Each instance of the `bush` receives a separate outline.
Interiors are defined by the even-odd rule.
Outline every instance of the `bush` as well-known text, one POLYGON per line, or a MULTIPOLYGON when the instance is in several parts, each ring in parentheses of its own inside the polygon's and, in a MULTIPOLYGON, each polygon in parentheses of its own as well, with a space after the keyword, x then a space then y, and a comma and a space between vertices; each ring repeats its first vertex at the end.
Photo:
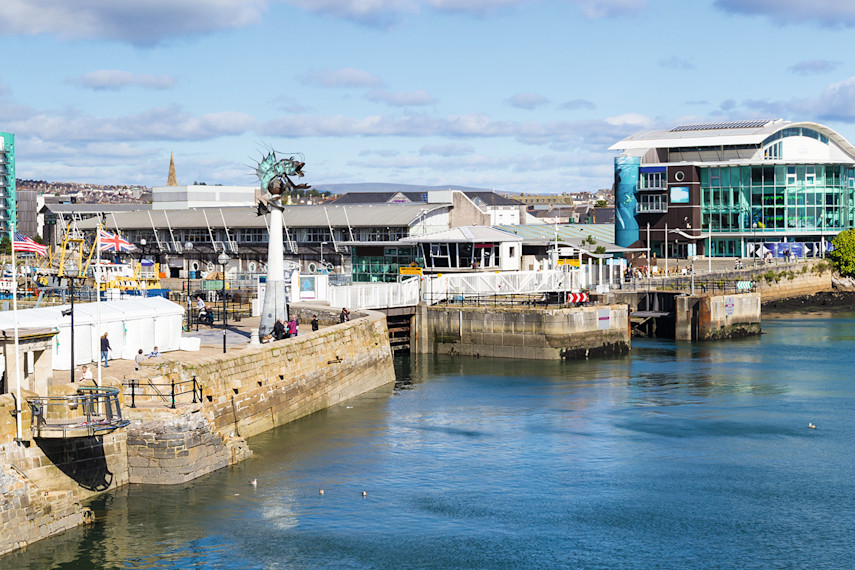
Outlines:
MULTIPOLYGON (((855 276, 855 230, 845 230, 839 234, 832 240, 833 250, 827 255, 834 263, 838 272, 844 276, 855 276)), ((824 264, 817 264, 814 271, 820 273, 825 269, 818 271, 817 267, 824 264)))

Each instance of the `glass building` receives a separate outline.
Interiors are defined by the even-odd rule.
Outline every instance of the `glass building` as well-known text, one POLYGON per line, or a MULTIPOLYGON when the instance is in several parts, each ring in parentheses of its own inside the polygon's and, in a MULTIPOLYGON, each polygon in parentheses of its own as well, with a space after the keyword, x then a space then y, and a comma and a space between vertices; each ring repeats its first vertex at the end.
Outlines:
POLYGON ((15 155, 14 135, 10 133, 0 132, 0 232, 7 233, 12 230, 16 219, 16 188, 15 155))
POLYGON ((611 147, 624 152, 616 163, 616 202, 624 207, 623 242, 617 245, 649 247, 658 255, 678 258, 701 254, 722 257, 751 257, 793 251, 804 255, 821 254, 826 242, 843 230, 855 227, 855 147, 831 129, 816 123, 792 123, 779 119, 686 125, 633 135, 611 147), (779 243, 800 245, 775 247, 779 243))

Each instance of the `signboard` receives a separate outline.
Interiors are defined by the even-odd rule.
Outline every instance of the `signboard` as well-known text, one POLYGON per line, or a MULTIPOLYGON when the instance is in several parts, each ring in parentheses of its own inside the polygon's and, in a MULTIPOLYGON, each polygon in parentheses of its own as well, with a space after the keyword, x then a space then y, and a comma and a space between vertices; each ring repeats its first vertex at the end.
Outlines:
POLYGON ((567 297, 567 301, 571 303, 580 303, 588 301, 588 297, 587 293, 569 293, 567 297))
POLYGON ((743 291, 750 290, 752 286, 753 282, 751 281, 737 281, 736 284, 736 289, 739 291, 743 291))
POLYGON ((688 204, 690 200, 689 199, 689 186, 671 186, 670 189, 670 203, 675 204, 688 204))
POLYGON ((399 267, 399 275, 422 275, 423 271, 421 267, 399 267))
POLYGON ((580 260, 577 258, 569 258, 567 259, 558 259, 557 264, 559 266, 565 265, 573 267, 580 267, 580 260))
POLYGON ((598 330, 608 330, 610 327, 610 308, 602 308, 598 310, 598 330))
POLYGON ((725 314, 731 317, 734 313, 734 301, 733 297, 726 297, 725 300, 725 314))

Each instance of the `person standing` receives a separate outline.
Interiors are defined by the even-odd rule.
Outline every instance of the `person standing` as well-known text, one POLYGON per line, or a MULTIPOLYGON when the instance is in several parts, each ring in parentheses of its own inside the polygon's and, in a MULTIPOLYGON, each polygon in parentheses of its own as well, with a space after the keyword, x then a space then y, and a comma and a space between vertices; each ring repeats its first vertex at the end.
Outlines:
POLYGON ((349 312, 346 308, 342 308, 342 310, 339 316, 339 322, 342 323, 349 321, 349 312))
POLYGON ((139 351, 135 357, 135 370, 139 372, 141 362, 142 362, 147 359, 143 353, 143 351, 141 348, 137 350, 139 351))
POLYGON ((288 323, 288 331, 290 336, 297 336, 298 332, 298 325, 296 317, 293 317, 288 323))
POLYGON ((311 329, 314 333, 314 331, 318 331, 319 327, 319 322, 317 316, 318 315, 314 315, 312 320, 311 323, 311 329))
POLYGON ((108 334, 104 333, 100 340, 100 345, 101 357, 104 363, 104 368, 109 367, 108 362, 109 352, 111 348, 108 338, 108 334))
POLYGON ((285 326, 281 318, 278 318, 275 323, 273 327, 273 331, 272 332, 274 340, 282 340, 285 336, 285 326))
POLYGON ((153 350, 149 353, 148 358, 157 358, 161 356, 161 354, 159 351, 157 346, 154 346, 153 350))

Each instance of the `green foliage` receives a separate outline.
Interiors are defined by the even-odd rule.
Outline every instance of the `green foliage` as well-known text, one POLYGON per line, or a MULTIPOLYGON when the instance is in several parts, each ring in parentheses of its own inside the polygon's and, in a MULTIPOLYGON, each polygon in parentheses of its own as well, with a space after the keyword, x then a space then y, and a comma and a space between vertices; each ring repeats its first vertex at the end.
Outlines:
POLYGON ((597 241, 593 236, 589 234, 585 240, 583 240, 583 243, 594 245, 598 242, 597 241))
POLYGON ((8 234, 4 232, 1 239, 0 237, 0 253, 5 254, 11 254, 11 242, 8 234))
POLYGON ((832 241, 834 249, 830 252, 828 256, 834 263, 838 272, 844 276, 851 276, 855 275, 855 230, 846 230, 837 235, 832 241))
POLYGON ((608 201, 604 200, 597 200, 595 204, 595 207, 601 208, 602 207, 608 207, 608 201))
POLYGON ((598 254, 605 254, 606 252, 606 250, 604 246, 600 245, 601 246, 597 246, 593 253, 598 254))

